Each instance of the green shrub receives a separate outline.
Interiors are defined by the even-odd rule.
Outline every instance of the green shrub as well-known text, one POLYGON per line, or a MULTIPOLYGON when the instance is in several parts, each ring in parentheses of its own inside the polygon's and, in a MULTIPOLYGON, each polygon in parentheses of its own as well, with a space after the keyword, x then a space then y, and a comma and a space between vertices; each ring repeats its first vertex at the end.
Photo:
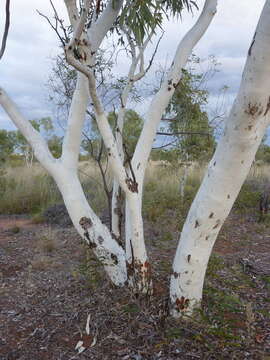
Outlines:
POLYGON ((235 209, 239 210, 244 211, 248 209, 256 207, 258 208, 259 201, 261 192, 258 190, 254 190, 254 186, 248 183, 245 183, 242 187, 242 188, 235 202, 234 207, 235 209))

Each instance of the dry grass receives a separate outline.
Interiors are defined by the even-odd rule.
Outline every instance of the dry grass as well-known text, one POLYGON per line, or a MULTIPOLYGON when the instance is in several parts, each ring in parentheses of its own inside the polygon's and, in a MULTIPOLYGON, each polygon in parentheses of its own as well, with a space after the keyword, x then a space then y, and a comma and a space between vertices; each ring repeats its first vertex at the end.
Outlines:
POLYGON ((12 168, 7 168, 5 175, 1 177, 0 182, 1 183, 0 190, 1 201, 0 204, 0 214, 20 214, 36 212, 42 208, 47 206, 52 203, 59 201, 60 197, 59 191, 57 189, 56 185, 51 177, 46 173, 42 167, 36 164, 30 168, 23 166, 12 168))
MULTIPOLYGON (((54 181, 39 164, 34 164, 31 168, 23 166, 7 168, 4 176, 0 176, 0 214, 23 214, 27 213, 35 214, 39 214, 50 205, 61 202, 61 196, 54 181)), ((183 175, 183 168, 170 165, 163 162, 153 162, 151 161, 146 172, 145 195, 145 210, 155 212, 150 217, 158 217, 161 210, 156 208, 159 206, 167 208, 177 207, 180 200, 180 180, 183 175)), ((100 214, 107 206, 107 202, 99 169, 96 163, 92 161, 82 161, 79 166, 79 175, 81 179, 85 193, 94 210, 100 214)), ((258 161, 252 168, 245 183, 251 185, 250 191, 261 191, 265 189, 270 180, 270 166, 258 161)), ((203 177, 207 165, 193 163, 188 169, 188 174, 185 189, 185 201, 188 206, 195 195, 203 177)), ((112 183, 112 174, 108 167, 106 177, 110 187, 112 183)), ((44 221, 41 216, 37 215, 37 223, 44 221)))

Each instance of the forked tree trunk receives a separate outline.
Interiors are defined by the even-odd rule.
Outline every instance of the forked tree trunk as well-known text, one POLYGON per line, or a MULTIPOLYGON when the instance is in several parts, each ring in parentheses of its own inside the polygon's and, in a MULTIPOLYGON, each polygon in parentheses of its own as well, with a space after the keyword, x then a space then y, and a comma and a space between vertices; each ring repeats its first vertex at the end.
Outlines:
POLYGON ((269 123, 270 107, 270 84, 269 80, 270 66, 270 0, 267 0, 265 5, 249 50, 239 93, 232 107, 223 136, 220 140, 213 158, 210 163, 205 177, 192 205, 182 231, 174 262, 171 278, 170 294, 172 305, 172 312, 174 316, 180 316, 184 314, 192 315, 194 309, 199 306, 201 302, 204 279, 209 258, 214 244, 221 227, 228 215, 240 190, 243 183, 247 176, 258 148, 269 123))
MULTIPOLYGON (((129 216, 127 236, 127 247, 128 261, 133 271, 130 278, 135 280, 135 284, 141 292, 148 291, 150 282, 148 280, 150 272, 144 241, 141 209, 142 193, 145 172, 155 135, 163 113, 172 97, 182 75, 182 69, 185 65, 193 48, 204 34, 211 22, 216 11, 217 0, 207 0, 200 16, 196 23, 179 44, 173 63, 167 77, 151 103, 147 113, 147 118, 131 162, 129 172, 124 166, 119 151, 118 145, 114 137, 105 112, 98 96, 94 73, 92 68, 95 62, 95 55, 101 43, 117 17, 123 1, 111 0, 97 20, 91 25, 86 34, 82 33, 90 5, 89 1, 85 3, 87 7, 80 17, 75 1, 65 0, 71 23, 74 30, 73 35, 65 49, 66 57, 70 64, 84 75, 79 76, 76 89, 74 93, 69 116, 67 129, 63 144, 63 150, 61 159, 57 160, 53 158, 46 143, 42 137, 20 113, 4 91, 0 90, 0 102, 14 122, 22 132, 34 150, 36 157, 55 179, 62 194, 70 216, 76 228, 103 263, 108 274, 114 283, 122 286, 126 280, 126 270, 125 255, 123 250, 112 237, 108 230, 97 217, 87 202, 77 176, 78 158, 81 140, 81 135, 87 104, 89 90, 95 110, 97 123, 108 153, 110 164, 117 182, 125 193, 128 206, 127 212, 129 216), (80 59, 73 53, 79 49, 80 59)), ((132 83, 145 73, 146 69, 130 79, 132 83)), ((139 53, 139 57, 143 69, 143 54, 139 53)))

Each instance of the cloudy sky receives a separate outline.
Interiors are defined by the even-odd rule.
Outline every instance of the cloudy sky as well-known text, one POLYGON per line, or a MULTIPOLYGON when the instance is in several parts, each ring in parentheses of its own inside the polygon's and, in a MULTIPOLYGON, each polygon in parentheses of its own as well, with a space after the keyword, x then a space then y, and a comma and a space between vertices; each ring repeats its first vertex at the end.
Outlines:
MULTIPOLYGON (((11 1, 11 23, 6 52, 0 63, 0 84, 9 94, 18 105, 25 116, 29 119, 33 119, 48 116, 53 116, 53 109, 48 100, 48 91, 46 84, 52 64, 52 58, 60 51, 58 40, 55 34, 49 27, 45 20, 37 14, 36 9, 47 15, 53 15, 48 0, 38 1, 33 0, 11 1)), ((220 70, 209 83, 209 88, 211 92, 211 103, 214 107, 219 89, 226 84, 229 88, 227 95, 227 104, 231 102, 237 92, 247 52, 261 11, 265 0, 219 0, 218 12, 208 30, 194 51, 202 59, 214 54, 220 64, 220 70)), ((199 12, 195 11, 194 15, 184 14, 182 22, 174 21, 166 24, 164 36, 155 60, 156 64, 170 64, 177 44, 185 33, 196 20, 199 12)), ((0 128, 12 129, 13 125, 2 109, 0 107, 0 128)), ((4 1, 0 3, 0 33, 3 34, 4 20, 4 1)), ((62 18, 67 18, 62 0, 54 1, 62 18)), ((127 65, 126 56, 118 58, 117 69, 123 71, 127 65)), ((199 0, 197 4, 201 7, 203 1, 199 0)))

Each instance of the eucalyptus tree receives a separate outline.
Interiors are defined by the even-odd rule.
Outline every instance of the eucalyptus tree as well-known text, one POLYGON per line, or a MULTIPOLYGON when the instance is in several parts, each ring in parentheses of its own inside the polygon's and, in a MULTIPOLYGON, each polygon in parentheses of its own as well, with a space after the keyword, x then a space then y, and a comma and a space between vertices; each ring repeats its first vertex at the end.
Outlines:
MULTIPOLYGON (((4 90, 0 90, 0 103, 33 148, 36 157, 54 178, 60 190, 74 226, 102 263, 109 277, 114 284, 121 286, 127 283, 138 291, 151 292, 150 264, 147 255, 144 241, 143 224, 141 211, 144 176, 155 135, 161 119, 183 75, 183 69, 193 48, 204 34, 216 13, 217 0, 206 0, 200 16, 196 23, 178 44, 172 64, 158 91, 153 97, 146 114, 146 118, 132 158, 125 165, 122 133, 124 117, 131 89, 145 74, 148 68, 145 64, 145 51, 153 36, 157 26, 161 26, 165 14, 179 15, 184 7, 190 8, 194 1, 134 1, 112 0, 105 3, 88 1, 79 9, 75 0, 65 0, 71 25, 68 32, 55 11, 55 19, 59 21, 56 30, 63 45, 67 62, 78 71, 76 86, 71 102, 63 144, 61 158, 57 159, 53 157, 40 133, 28 122, 4 90), (126 207, 125 249, 117 241, 117 237, 102 223, 89 204, 83 192, 77 173, 82 130, 89 98, 92 105, 99 131, 107 149, 110 165, 116 180, 115 195, 119 186, 125 195, 126 207), (121 97, 120 106, 118 110, 116 133, 113 133, 96 85, 95 60, 104 38, 112 33, 113 29, 126 41, 130 56, 130 66, 121 97), (59 29, 63 29, 63 35, 59 34, 59 29)), ((171 280, 171 294, 172 312, 176 317, 185 313, 190 314, 200 302, 205 272, 212 247, 222 224, 228 214, 246 176, 269 121, 269 84, 267 80, 270 64, 270 50, 269 46, 270 30, 269 18, 270 14, 270 0, 266 0, 264 8, 255 35, 250 48, 241 86, 225 128, 224 134, 210 163, 206 176, 191 208, 182 232, 180 242, 176 253, 171 280)))
POLYGON ((59 21, 58 28, 63 29, 63 35, 55 28, 62 42, 67 62, 78 71, 76 86, 71 102, 66 131, 63 142, 62 155, 60 159, 55 159, 49 151, 47 144, 41 136, 25 118, 5 92, 1 90, 1 104, 32 146, 36 157, 54 178, 60 190, 69 213, 75 227, 103 264, 108 275, 116 285, 124 285, 127 281, 138 290, 148 292, 150 284, 150 267, 144 242, 141 208, 144 175, 155 134, 162 115, 181 78, 182 71, 193 48, 208 27, 216 11, 216 0, 207 0, 198 21, 179 44, 170 70, 160 89, 154 97, 149 107, 146 120, 132 158, 128 163, 124 165, 124 154, 122 134, 124 116, 129 96, 135 82, 140 80, 146 73, 149 65, 145 65, 144 53, 152 38, 157 27, 161 25, 165 14, 179 15, 185 6, 190 10, 192 2, 187 0, 167 2, 149 1, 125 2, 121 0, 113 0, 106 3, 85 1, 80 10, 75 0, 65 0, 71 27, 65 29, 55 10, 55 19, 59 21), (126 243, 125 250, 117 243, 117 235, 110 232, 97 216, 86 199, 77 175, 78 158, 85 115, 90 96, 99 130, 107 150, 111 168, 115 178, 115 203, 117 199, 119 184, 126 198, 126 243), (126 41, 130 55, 130 66, 121 96, 121 104, 118 111, 116 132, 114 136, 96 86, 95 67, 96 56, 103 41, 114 30, 120 34, 121 41, 126 41))

